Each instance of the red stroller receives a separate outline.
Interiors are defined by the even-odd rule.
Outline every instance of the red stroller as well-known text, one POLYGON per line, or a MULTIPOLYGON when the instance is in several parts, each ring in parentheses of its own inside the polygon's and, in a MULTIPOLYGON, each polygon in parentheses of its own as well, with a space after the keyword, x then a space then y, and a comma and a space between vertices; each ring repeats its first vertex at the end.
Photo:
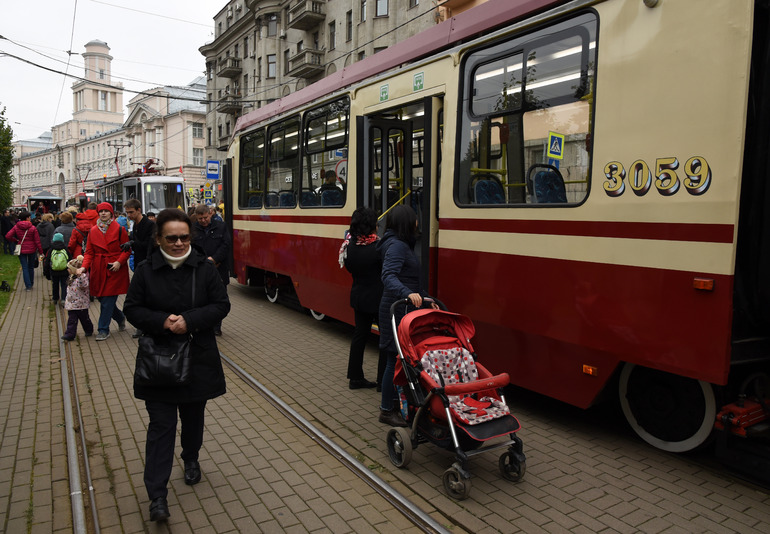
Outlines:
POLYGON ((420 443, 431 442, 442 448, 455 451, 457 461, 443 473, 443 484, 448 494, 455 499, 467 499, 471 488, 470 474, 465 467, 470 456, 497 449, 508 448, 499 458, 499 469, 507 480, 518 481, 525 475, 526 463, 522 441, 515 434, 520 428, 519 422, 510 412, 501 391, 510 381, 508 373, 494 376, 476 360, 470 341, 476 331, 469 317, 446 311, 446 307, 435 299, 427 298, 425 302, 436 302, 442 309, 420 309, 406 314, 396 329, 395 311, 397 306, 409 304, 409 299, 397 301, 391 308, 391 319, 398 351, 394 384, 402 386, 407 406, 401 410, 410 428, 394 427, 387 433, 387 445, 391 462, 398 467, 406 467, 411 460, 412 452, 420 443), (505 441, 482 447, 486 441, 501 437, 508 437, 505 441))

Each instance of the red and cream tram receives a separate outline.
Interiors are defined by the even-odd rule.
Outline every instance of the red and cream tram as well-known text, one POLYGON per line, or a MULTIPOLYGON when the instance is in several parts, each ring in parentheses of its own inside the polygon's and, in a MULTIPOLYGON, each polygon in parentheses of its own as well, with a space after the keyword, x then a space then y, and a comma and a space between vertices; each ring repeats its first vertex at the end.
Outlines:
POLYGON ((770 254, 767 177, 768 127, 767 8, 748 0, 713 0, 705 10, 699 0, 573 0, 492 0, 239 119, 229 149, 226 171, 226 209, 233 232, 233 269, 240 283, 263 284, 270 300, 286 289, 295 293, 302 306, 350 322, 354 316, 347 303, 351 277, 337 265, 338 248, 354 208, 368 204, 381 213, 400 201, 417 209, 421 230, 419 248, 424 286, 452 309, 469 315, 477 326, 476 348, 487 367, 510 373, 513 383, 580 407, 590 407, 611 384, 634 430, 652 445, 671 451, 688 451, 703 443, 712 431, 720 390, 751 373, 767 368, 770 354, 770 286, 763 275, 770 254), (336 178, 334 189, 321 187, 331 170, 336 178))

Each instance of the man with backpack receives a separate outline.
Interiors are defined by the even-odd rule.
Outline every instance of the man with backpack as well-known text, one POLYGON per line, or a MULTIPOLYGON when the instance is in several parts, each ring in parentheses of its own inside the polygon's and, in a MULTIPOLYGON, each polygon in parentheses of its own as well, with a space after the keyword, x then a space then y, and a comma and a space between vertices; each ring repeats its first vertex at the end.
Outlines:
POLYGON ((63 306, 67 292, 67 279, 68 275, 67 264, 70 258, 67 248, 64 242, 64 236, 60 233, 54 233, 51 247, 44 260, 44 274, 52 281, 52 299, 55 304, 59 303, 63 306))

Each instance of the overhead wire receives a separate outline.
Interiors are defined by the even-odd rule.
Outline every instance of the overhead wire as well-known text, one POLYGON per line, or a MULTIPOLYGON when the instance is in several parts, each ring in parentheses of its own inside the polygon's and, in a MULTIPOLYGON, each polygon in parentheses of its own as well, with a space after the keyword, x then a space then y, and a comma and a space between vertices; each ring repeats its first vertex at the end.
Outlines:
POLYGON ((75 0, 73 11, 73 15, 71 31, 71 36, 69 48, 67 52, 68 56, 67 64, 65 68, 65 76, 62 80, 62 86, 60 90, 60 95, 57 101, 57 105, 56 110, 52 124, 56 124, 59 110, 66 80, 66 74, 68 71, 71 59, 72 54, 72 46, 74 41, 75 23, 77 12, 77 0, 75 0))

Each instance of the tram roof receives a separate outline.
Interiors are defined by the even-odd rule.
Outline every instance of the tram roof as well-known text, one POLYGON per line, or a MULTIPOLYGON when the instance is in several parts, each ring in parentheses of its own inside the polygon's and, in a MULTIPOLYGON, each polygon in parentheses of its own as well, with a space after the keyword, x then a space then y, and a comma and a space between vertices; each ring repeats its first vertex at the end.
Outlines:
POLYGON ((234 129, 233 136, 250 126, 323 97, 333 92, 404 64, 409 63, 460 43, 465 40, 496 29, 521 18, 543 11, 560 4, 566 3, 567 0, 522 0, 515 2, 508 0, 489 0, 481 4, 363 60, 342 69, 302 89, 238 118, 234 129))

